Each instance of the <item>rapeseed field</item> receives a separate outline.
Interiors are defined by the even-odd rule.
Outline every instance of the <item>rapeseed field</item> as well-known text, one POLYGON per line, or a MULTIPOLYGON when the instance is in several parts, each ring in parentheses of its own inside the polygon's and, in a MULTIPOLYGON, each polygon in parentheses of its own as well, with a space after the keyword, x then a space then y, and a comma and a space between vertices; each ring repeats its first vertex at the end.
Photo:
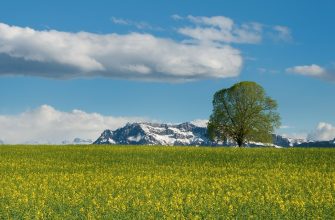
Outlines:
POLYGON ((97 146, 0 146, 0 219, 237 219, 335 219, 335 149, 278 149, 264 148, 250 149, 187 147, 97 146))

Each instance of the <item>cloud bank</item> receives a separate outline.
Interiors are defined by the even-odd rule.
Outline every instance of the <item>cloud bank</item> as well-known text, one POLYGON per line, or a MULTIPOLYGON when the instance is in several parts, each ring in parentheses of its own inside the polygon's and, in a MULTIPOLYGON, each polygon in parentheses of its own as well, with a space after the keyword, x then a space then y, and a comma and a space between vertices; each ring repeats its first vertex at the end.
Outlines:
POLYGON ((324 122, 320 122, 317 126, 315 130, 316 131, 314 131, 308 135, 308 139, 310 140, 314 140, 327 141, 335 139, 335 126, 329 123, 324 122))
POLYGON ((149 119, 141 117, 120 117, 106 116, 96 113, 89 113, 79 110, 74 110, 70 112, 63 112, 47 105, 41 105, 39 108, 27 111, 18 115, 0 115, 0 139, 5 143, 11 144, 28 143, 33 143, 37 141, 39 143, 62 143, 62 141, 67 140, 71 141, 76 137, 95 140, 101 133, 105 129, 115 129, 125 125, 127 122, 133 122, 150 121, 149 119))
MULTIPOLYGON (((27 27, 11 26, 0 22, 0 75, 18 75, 39 76, 51 78, 65 79, 83 77, 108 77, 124 79, 164 81, 184 81, 200 79, 234 77, 239 75, 243 61, 240 51, 228 45, 221 44, 217 45, 194 43, 190 44, 176 41, 168 38, 162 38, 143 33, 131 33, 123 35, 115 34, 97 34, 85 32, 72 33, 53 30, 37 30, 27 27)), ((120 23, 128 21, 115 20, 120 23)))
POLYGON ((310 65, 306 65, 298 66, 291 67, 286 69, 286 72, 293 73, 301 75, 308 76, 325 80, 330 81, 335 81, 335 71, 330 69, 327 69, 318 65, 314 64, 310 65))

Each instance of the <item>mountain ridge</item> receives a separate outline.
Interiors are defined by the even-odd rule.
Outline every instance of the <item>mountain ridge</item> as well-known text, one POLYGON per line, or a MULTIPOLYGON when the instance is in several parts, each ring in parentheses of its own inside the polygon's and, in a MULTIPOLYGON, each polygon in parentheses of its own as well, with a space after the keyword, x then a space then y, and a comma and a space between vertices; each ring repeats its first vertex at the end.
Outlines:
POLYGON ((188 122, 176 125, 161 124, 157 123, 151 123, 144 122, 140 123, 127 123, 124 127, 117 129, 113 131, 108 129, 104 131, 101 135, 93 144, 114 144, 153 145, 170 145, 168 146, 177 145, 185 146, 190 145, 212 145, 211 141, 206 137, 206 129, 194 125, 188 122))
MULTIPOLYGON (((235 146, 236 144, 232 141, 218 142, 210 140, 207 135, 207 128, 203 127, 197 126, 189 122, 178 124, 166 124, 142 122, 140 123, 127 123, 125 126, 112 131, 108 129, 104 130, 100 136, 93 144, 110 144, 133 145, 155 145, 178 146, 235 146)), ((318 144, 318 142, 304 142, 304 140, 287 138, 280 135, 273 134, 273 143, 248 142, 246 145, 250 147, 264 146, 283 147, 303 147, 310 143, 310 146, 318 144)), ((333 143, 335 148, 335 140, 328 143, 333 143)))

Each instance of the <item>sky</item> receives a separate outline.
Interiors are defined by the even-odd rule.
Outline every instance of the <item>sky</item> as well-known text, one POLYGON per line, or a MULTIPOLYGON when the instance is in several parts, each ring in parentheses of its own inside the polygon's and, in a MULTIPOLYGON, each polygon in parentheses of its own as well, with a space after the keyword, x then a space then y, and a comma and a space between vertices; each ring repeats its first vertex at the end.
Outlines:
POLYGON ((283 125, 275 132, 289 137, 328 140, 335 138, 335 103, 333 98, 335 93, 335 43, 334 12, 335 2, 330 0, 313 0, 277 1, 273 0, 195 1, 182 0, 176 1, 113 1, 109 0, 83 1, 48 1, 36 0, 24 1, 2 1, 0 12, 0 140, 5 143, 57 143, 77 137, 96 139, 104 129, 116 129, 128 122, 145 121, 172 123, 207 120, 212 110, 212 97, 217 90, 229 87, 237 82, 248 80, 258 82, 273 99, 277 100, 283 125))

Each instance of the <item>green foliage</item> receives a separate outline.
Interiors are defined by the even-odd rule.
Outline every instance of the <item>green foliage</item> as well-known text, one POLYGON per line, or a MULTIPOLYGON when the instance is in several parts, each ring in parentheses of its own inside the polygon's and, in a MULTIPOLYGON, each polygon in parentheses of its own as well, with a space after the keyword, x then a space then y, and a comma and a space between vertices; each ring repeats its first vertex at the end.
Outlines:
POLYGON ((2 146, 0 150, 0 219, 332 219, 335 215, 335 149, 269 149, 169 147, 94 146, 2 146))
POLYGON ((269 143, 272 143, 272 135, 274 129, 280 125, 280 119, 279 115, 276 111, 277 107, 277 102, 266 95, 264 90, 261 86, 254 82, 240 82, 227 89, 223 89, 215 93, 213 100, 213 112, 209 120, 208 127, 208 131, 211 138, 224 141, 228 139, 233 139, 240 147, 247 141, 257 141, 269 143))

